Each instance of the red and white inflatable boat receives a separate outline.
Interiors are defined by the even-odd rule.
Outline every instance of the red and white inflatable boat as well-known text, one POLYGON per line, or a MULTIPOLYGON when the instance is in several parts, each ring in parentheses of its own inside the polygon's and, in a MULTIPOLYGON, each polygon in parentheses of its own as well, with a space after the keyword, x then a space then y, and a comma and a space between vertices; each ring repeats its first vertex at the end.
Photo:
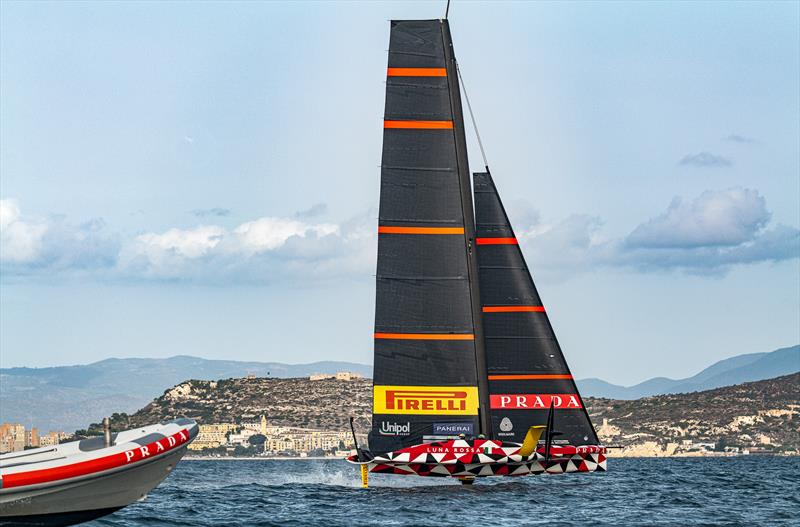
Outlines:
POLYGON ((167 476, 185 453, 188 445, 198 433, 198 425, 191 419, 179 419, 168 422, 113 434, 108 447, 104 436, 7 454, 0 456, 0 525, 71 525, 108 514, 143 498, 167 476))

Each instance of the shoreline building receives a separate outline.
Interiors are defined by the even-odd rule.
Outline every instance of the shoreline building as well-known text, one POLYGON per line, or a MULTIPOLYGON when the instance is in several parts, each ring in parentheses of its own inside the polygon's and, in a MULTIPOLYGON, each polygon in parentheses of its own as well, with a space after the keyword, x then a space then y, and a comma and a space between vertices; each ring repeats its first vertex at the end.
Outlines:
POLYGON ((29 431, 26 432, 26 440, 25 444, 29 447, 40 447, 40 441, 38 429, 36 427, 32 427, 29 431))
POLYGON ((41 447, 58 445, 63 438, 62 433, 51 431, 44 435, 39 436, 39 446, 41 447))
POLYGON ((40 434, 38 427, 32 427, 28 431, 24 425, 17 423, 2 423, 0 426, 0 454, 21 451, 27 448, 33 448, 45 446, 52 446, 58 444, 68 436, 63 432, 50 431, 46 434, 40 434))
POLYGON ((0 425, 0 453, 14 452, 24 450, 26 443, 26 431, 24 425, 16 423, 4 423, 0 425))
POLYGON ((235 433, 239 427, 233 423, 220 423, 216 424, 199 424, 199 433, 195 439, 188 447, 189 450, 202 450, 208 448, 217 448, 228 443, 228 433, 235 433))
POLYGON ((255 416, 249 415, 247 416, 242 416, 242 428, 246 430, 250 430, 258 434, 267 435, 267 428, 268 430, 266 415, 261 415, 259 419, 255 416))
POLYGON ((364 377, 362 374, 355 372, 342 371, 335 374, 311 374, 309 377, 309 381, 329 380, 333 379, 337 380, 346 381, 350 381, 354 380, 363 379, 364 377))
POLYGON ((310 429, 290 428, 285 428, 278 433, 268 436, 265 445, 265 451, 277 454, 293 452, 306 454, 314 450, 330 451, 334 449, 341 449, 344 444, 345 449, 352 441, 349 432, 341 431, 330 431, 310 429))

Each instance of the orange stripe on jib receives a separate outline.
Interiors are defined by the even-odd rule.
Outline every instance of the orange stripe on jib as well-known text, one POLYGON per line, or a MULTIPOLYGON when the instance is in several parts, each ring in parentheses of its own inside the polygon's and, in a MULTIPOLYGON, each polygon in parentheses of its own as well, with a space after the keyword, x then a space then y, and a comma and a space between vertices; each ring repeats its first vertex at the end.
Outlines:
POLYGON ((544 312, 545 310, 543 306, 483 306, 482 310, 484 313, 505 312, 544 312))
POLYGON ((390 68, 387 69, 387 76, 402 76, 425 77, 447 77, 446 68, 390 68))
POLYGON ((476 238, 477 245, 517 245, 518 243, 516 238, 511 237, 509 238, 476 238))
POLYGON ((450 228, 428 227, 410 227, 388 226, 379 226, 378 232, 382 234, 418 234, 441 235, 464 234, 464 227, 450 228))
POLYGON ((411 121, 389 120, 384 120, 384 128, 387 129, 453 129, 453 121, 411 121))
POLYGON ((546 380, 569 379, 573 379, 572 375, 566 374, 530 374, 526 375, 489 375, 488 380, 546 380))
POLYGON ((474 334, 427 334, 405 333, 374 333, 374 339, 386 339, 409 340, 474 340, 474 334))

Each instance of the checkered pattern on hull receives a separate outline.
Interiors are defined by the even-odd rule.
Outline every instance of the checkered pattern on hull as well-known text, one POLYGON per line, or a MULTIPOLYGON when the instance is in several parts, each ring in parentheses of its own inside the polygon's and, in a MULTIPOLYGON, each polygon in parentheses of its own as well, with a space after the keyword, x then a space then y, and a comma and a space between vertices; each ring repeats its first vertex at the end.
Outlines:
POLYGON ((428 463, 399 463, 395 464, 377 463, 370 463, 370 472, 433 477, 475 477, 536 475, 545 473, 550 474, 581 472, 599 472, 606 471, 606 454, 575 454, 576 455, 549 459, 546 472, 544 466, 544 455, 537 455, 537 461, 518 463, 511 462, 501 463, 464 463, 458 462, 454 464, 428 463))
POLYGON ((369 464, 370 472, 433 477, 466 477, 519 476, 544 473, 553 474, 579 472, 606 471, 606 455, 604 447, 594 446, 553 446, 546 468, 543 448, 528 456, 519 455, 521 444, 479 439, 477 440, 456 440, 418 445, 377 456, 369 464))

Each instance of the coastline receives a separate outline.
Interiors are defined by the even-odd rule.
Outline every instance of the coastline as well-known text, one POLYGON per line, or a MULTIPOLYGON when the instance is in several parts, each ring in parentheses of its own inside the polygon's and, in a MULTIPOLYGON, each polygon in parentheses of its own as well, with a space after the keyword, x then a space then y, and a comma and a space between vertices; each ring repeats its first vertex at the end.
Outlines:
MULTIPOLYGON (((752 457, 798 457, 800 454, 796 453, 787 453, 779 452, 742 454, 710 452, 708 453, 681 453, 670 455, 626 455, 612 454, 608 456, 611 459, 661 459, 684 458, 725 458, 752 457)), ((187 456, 182 459, 188 461, 288 461, 323 460, 343 460, 347 459, 343 457, 321 456, 294 457, 280 456, 187 456)))
POLYGON ((297 456, 293 457, 289 456, 185 456, 183 460, 205 461, 226 460, 249 461, 285 461, 308 460, 345 460, 345 457, 321 456, 304 456, 306 457, 297 456))

